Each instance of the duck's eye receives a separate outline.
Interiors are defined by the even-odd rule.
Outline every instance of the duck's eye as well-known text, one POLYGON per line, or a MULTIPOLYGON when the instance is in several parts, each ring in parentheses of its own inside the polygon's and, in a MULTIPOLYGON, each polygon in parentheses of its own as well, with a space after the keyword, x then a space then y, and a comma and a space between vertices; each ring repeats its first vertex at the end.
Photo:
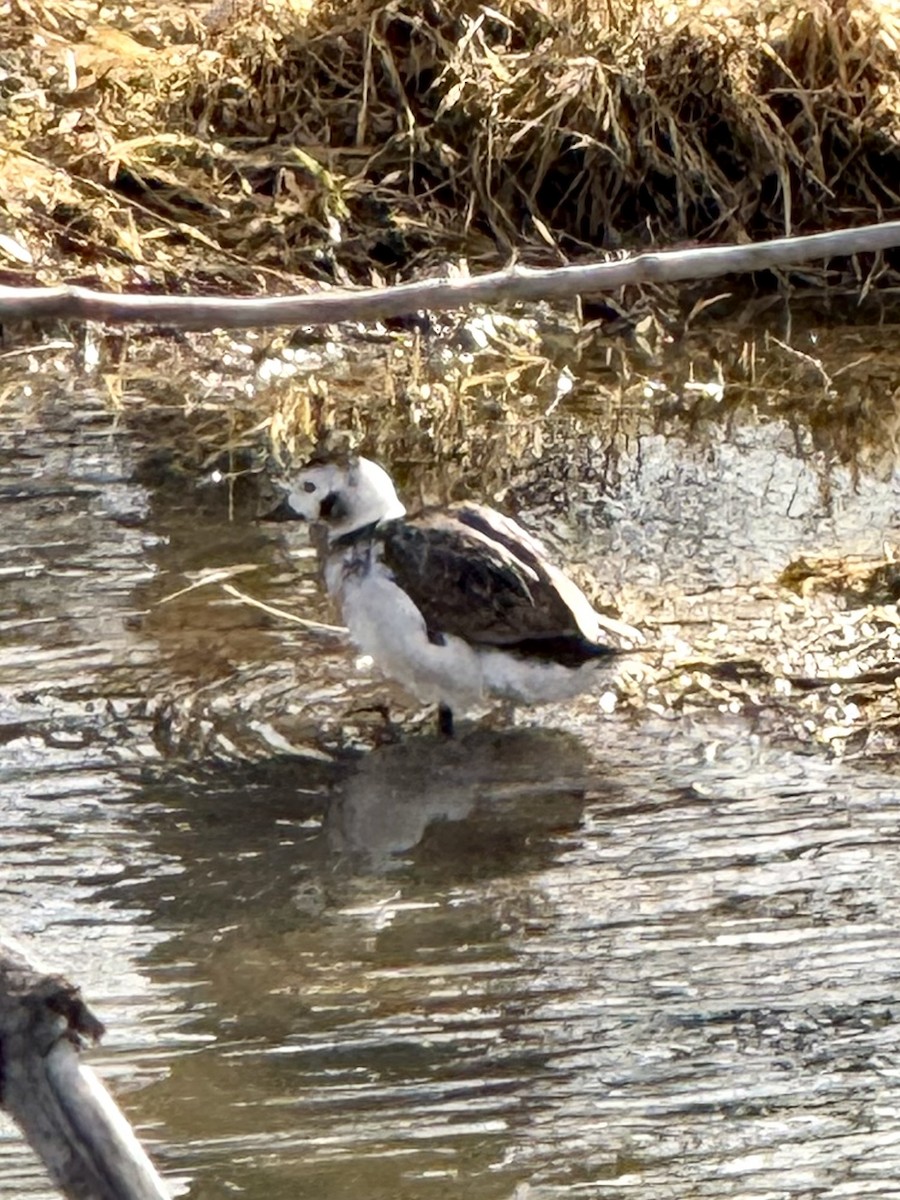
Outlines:
POLYGON ((303 484, 303 490, 307 493, 312 493, 316 491, 316 484, 310 481, 305 481, 303 484))

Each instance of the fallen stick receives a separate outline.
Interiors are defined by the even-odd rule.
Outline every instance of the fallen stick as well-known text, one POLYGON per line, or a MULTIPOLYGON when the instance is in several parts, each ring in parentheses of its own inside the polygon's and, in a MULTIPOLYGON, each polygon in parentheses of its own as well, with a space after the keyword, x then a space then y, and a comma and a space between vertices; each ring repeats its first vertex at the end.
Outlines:
POLYGON ((138 1141, 127 1120, 93 1071, 81 1064, 78 1051, 85 1041, 96 1042, 105 1030, 83 1002, 78 989, 61 976, 45 973, 30 962, 18 945, 0 939, 0 1101, 43 1162, 53 1182, 69 1200, 168 1200, 169 1192, 138 1141))
POLYGON ((627 284, 673 282, 712 278, 729 274, 784 268, 805 261, 880 251, 900 245, 900 221, 798 237, 787 237, 754 244, 705 247, 645 253, 611 262, 540 269, 518 266, 472 278, 435 278, 384 288, 345 290, 276 297, 242 298, 105 293, 81 287, 25 288, 0 286, 0 321, 66 319, 123 324, 141 323, 197 330, 287 326, 312 326, 344 322, 374 322, 422 310, 444 311, 478 303, 554 300, 613 290, 627 284))

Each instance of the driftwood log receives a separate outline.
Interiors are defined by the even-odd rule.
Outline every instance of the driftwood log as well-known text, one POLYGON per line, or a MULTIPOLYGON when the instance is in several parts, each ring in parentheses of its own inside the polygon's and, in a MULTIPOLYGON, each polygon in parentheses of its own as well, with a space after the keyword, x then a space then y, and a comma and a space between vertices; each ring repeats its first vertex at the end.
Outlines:
POLYGON ((748 245, 713 246, 642 254, 609 262, 536 270, 518 266, 472 278, 433 278, 390 287, 259 298, 239 298, 105 293, 75 286, 40 288, 0 287, 0 321, 66 319, 124 324, 140 323, 198 330, 286 326, 313 326, 344 322, 373 322, 406 315, 420 310, 444 311, 474 304, 562 299, 610 291, 628 284, 692 281, 739 273, 788 268, 802 262, 877 252, 900 245, 900 220, 807 236, 781 238, 748 245))
POLYGON ((105 1030, 84 1003, 77 988, 62 977, 42 971, 29 961, 21 948, 8 940, 0 940, 0 1101, 44 1163, 53 1182, 69 1200, 167 1200, 169 1193, 124 1116, 93 1071, 81 1064, 78 1053, 85 1042, 96 1042, 105 1030))

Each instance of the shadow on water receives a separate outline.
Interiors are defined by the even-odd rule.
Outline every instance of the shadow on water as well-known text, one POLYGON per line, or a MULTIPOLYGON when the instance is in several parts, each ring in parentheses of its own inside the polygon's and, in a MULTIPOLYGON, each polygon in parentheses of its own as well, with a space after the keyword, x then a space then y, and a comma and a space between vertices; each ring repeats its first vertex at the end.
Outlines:
POLYGON ((469 732, 453 740, 424 736, 408 742, 380 748, 363 759, 343 784, 325 820, 325 833, 330 849, 371 873, 395 869, 398 854, 419 846, 419 867, 423 870, 429 853, 440 863, 448 856, 474 873, 496 871, 508 858, 528 860, 529 847, 536 852, 548 830, 578 825, 587 755, 583 746, 574 736, 538 728, 469 732))
MULTIPOLYGON (((228 512, 224 494, 162 485, 136 473, 128 438, 99 403, 82 414, 49 402, 28 413, 30 440, 8 434, 0 456, 0 921, 78 980, 111 1029, 107 1044, 92 1056, 170 1172, 199 1197, 390 1199, 617 1196, 836 1199, 900 1196, 900 1116, 896 1103, 900 809, 894 762, 845 761, 773 735, 749 682, 732 694, 652 691, 607 718, 591 697, 532 715, 510 728, 471 727, 449 742, 412 725, 395 744, 365 706, 387 694, 335 639, 293 629, 213 588, 183 590, 209 567, 253 566, 239 582, 269 603, 326 618, 305 549, 228 512)), ((796 629, 824 656, 818 600, 778 592, 774 578, 802 549, 862 552, 897 528, 898 490, 893 466, 873 480, 843 464, 829 470, 783 417, 702 429, 632 426, 600 455, 573 407, 534 457, 511 457, 513 480, 558 548, 645 610, 659 636, 701 630, 711 652, 782 653, 796 629)), ((0 1191, 34 1200, 48 1191, 28 1153, 5 1125, 0 1133, 0 1191)), ((798 722, 841 724, 838 684, 818 711, 804 695, 786 697, 798 722)), ((858 629, 846 619, 838 642, 855 655, 858 629)))

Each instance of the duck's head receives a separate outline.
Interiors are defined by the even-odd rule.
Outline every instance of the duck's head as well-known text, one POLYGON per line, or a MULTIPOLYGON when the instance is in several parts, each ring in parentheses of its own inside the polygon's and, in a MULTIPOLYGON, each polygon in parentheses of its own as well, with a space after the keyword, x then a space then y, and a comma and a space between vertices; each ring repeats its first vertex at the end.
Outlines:
POLYGON ((379 521, 402 517, 406 511, 397 494, 391 478, 382 467, 368 459, 354 457, 341 460, 313 460, 298 471, 287 476, 282 484, 285 494, 277 508, 269 515, 269 519, 279 521, 301 520, 325 525, 329 542, 379 521))

